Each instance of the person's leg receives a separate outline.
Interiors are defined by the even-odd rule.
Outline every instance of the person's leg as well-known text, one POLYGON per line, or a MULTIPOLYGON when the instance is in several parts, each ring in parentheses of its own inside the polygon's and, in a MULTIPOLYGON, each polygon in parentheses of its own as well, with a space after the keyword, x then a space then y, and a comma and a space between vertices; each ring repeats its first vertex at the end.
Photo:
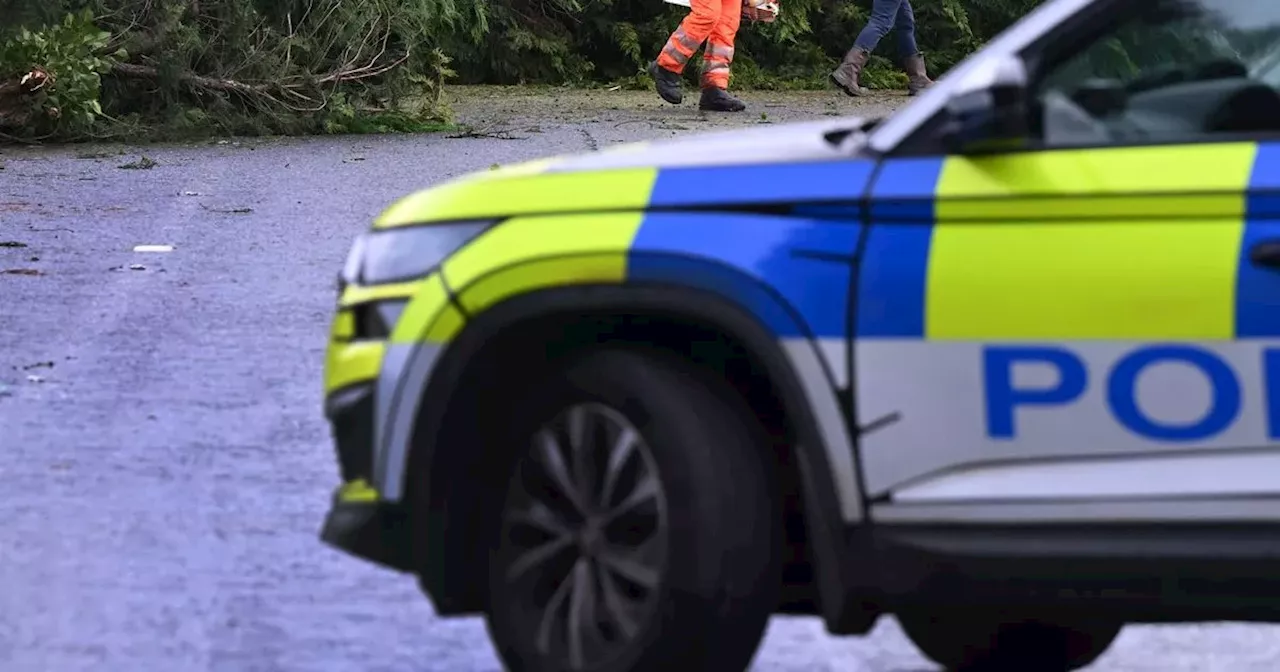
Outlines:
POLYGON ((831 81, 850 96, 862 95, 866 91, 859 86, 859 76, 871 53, 896 22, 904 0, 874 0, 870 17, 866 25, 856 38, 854 45, 845 56, 841 64, 830 76, 831 81))
POLYGON ((894 24, 894 29, 897 34, 898 50, 903 69, 908 77, 908 95, 915 95, 933 84, 926 74, 925 62, 916 42, 914 14, 909 0, 903 0, 894 24))
POLYGON ((723 0, 691 0, 691 11, 671 35, 655 62, 650 64, 649 72, 654 78, 659 95, 665 100, 673 104, 681 103, 683 97, 680 76, 692 55, 710 36, 721 15, 723 0))
POLYGON ((721 0, 721 9, 720 16, 711 33, 704 52, 701 82, 702 94, 699 107, 705 110, 738 112, 746 108, 744 103, 727 93, 730 76, 730 68, 733 57, 736 34, 740 26, 742 11, 742 0, 721 0))
POLYGON ((905 4, 905 0, 873 0, 872 10, 867 23, 855 40, 854 46, 868 52, 873 52, 881 40, 894 26, 901 12, 901 7, 905 4))
POLYGON ((913 9, 909 0, 902 0, 896 15, 893 27, 896 34, 898 54, 899 58, 904 59, 919 53, 915 35, 915 25, 913 9))

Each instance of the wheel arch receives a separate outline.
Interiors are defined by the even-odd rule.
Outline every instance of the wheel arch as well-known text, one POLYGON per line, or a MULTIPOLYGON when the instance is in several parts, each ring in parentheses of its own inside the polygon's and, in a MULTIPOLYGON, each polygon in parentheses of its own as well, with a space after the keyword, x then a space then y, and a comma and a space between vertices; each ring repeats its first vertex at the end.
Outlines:
MULTIPOLYGON (((457 579, 459 573, 484 564, 474 540, 459 544, 446 541, 457 534, 468 534, 482 507, 478 500, 474 453, 464 450, 438 450, 438 444, 450 445, 471 422, 462 411, 479 402, 476 389, 468 391, 467 380, 501 380, 503 359, 492 356, 505 347, 502 340, 527 337, 526 353, 554 342, 557 328, 588 318, 629 316, 632 321, 668 320, 718 335, 742 349, 764 374, 778 401, 798 479, 815 601, 830 627, 847 620, 850 586, 843 558, 845 526, 852 523, 842 509, 839 488, 856 487, 856 480, 838 485, 827 452, 833 450, 853 451, 846 427, 843 444, 830 446, 831 429, 824 431, 813 409, 814 381, 807 386, 795 364, 797 353, 788 353, 764 325, 734 301, 711 292, 679 286, 590 284, 538 289, 507 298, 473 317, 441 353, 425 389, 415 422, 403 489, 405 500, 429 516, 415 566, 427 569, 419 578, 441 614, 469 613, 483 608, 482 588, 457 579), (426 480, 414 479, 416 474, 427 474, 426 480)), ((834 391, 823 379, 827 403, 839 408, 834 391)), ((815 365, 820 357, 812 343, 803 344, 815 365)), ((861 492, 854 491, 859 507, 861 515, 861 492)))

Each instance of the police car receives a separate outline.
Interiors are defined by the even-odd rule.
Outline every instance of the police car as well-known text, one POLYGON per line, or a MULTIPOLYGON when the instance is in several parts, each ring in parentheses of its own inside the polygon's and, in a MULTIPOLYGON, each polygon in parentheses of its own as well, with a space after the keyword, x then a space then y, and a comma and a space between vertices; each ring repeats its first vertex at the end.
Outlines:
POLYGON ((928 657, 949 668, 1061 671, 1090 665, 1128 623, 1219 620, 1280 621, 1280 85, 1252 75, 1271 68, 1280 4, 1247 0, 1048 0, 895 114, 880 120, 847 119, 696 137, 547 160, 473 175, 414 194, 390 206, 351 249, 326 362, 326 413, 333 426, 342 477, 322 538, 360 557, 414 574, 442 617, 483 612, 500 656, 512 670, 744 670, 772 613, 814 614, 835 634, 859 635, 890 614, 928 657))

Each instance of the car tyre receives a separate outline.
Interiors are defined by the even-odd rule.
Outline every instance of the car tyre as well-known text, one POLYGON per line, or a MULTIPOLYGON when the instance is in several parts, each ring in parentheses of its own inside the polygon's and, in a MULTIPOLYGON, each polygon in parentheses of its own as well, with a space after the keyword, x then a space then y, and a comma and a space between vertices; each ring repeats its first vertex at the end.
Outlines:
POLYGON ((509 481, 490 551, 487 626, 506 668, 516 672, 613 671, 681 669, 740 672, 750 665, 779 597, 782 530, 779 500, 767 438, 732 389, 664 355, 602 348, 574 359, 524 395, 510 424, 509 481))
POLYGON ((1118 635, 1124 624, 1102 616, 1071 618, 1025 619, 1005 614, 968 610, 906 611, 897 617, 905 633, 926 656, 947 669, 971 672, 1017 672, 1031 670, 1038 672, 1071 672, 1093 663, 1106 651, 1118 635))

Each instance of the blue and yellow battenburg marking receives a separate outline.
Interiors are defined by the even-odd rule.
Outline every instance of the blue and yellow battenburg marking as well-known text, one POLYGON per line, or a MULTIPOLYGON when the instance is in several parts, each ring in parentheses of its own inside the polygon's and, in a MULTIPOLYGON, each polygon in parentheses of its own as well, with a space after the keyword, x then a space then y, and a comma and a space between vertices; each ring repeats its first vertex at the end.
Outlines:
POLYGON ((521 215, 479 237, 443 265, 444 276, 467 312, 476 313, 508 297, 539 289, 585 283, 659 283, 706 290, 734 299, 780 336, 836 337, 846 334, 850 264, 861 230, 857 209, 850 206, 870 182, 873 166, 868 160, 772 165, 660 169, 633 169, 562 175, 579 179, 608 174, 614 206, 603 212, 521 215), (712 212, 670 212, 664 210, 712 202, 721 208, 798 202, 814 204, 811 214, 787 217, 719 210, 712 212))
POLYGON ((709 291, 733 299, 756 316, 779 337, 843 337, 847 332, 852 258, 862 231, 860 214, 853 205, 871 180, 874 164, 869 161, 840 161, 789 164, 669 169, 661 171, 650 200, 651 208, 631 245, 628 272, 628 281, 675 284, 709 291), (808 203, 810 208, 784 216, 734 212, 661 212, 661 208, 685 206, 707 201, 710 193, 718 206, 808 203))
POLYGON ((1280 335, 1280 275, 1250 265, 1247 252, 1255 241, 1280 235, 1280 144, 1227 143, 1168 147, 1055 151, 999 157, 889 160, 872 190, 871 229, 859 283, 857 337, 993 341, 1051 339, 1223 340, 1280 335))
MULTIPOLYGON (((586 172, 554 172, 555 161, 547 160, 466 178, 401 199, 378 219, 376 227, 495 216, 511 211, 522 213, 482 234, 445 261, 439 273, 425 280, 392 288, 348 288, 342 306, 379 298, 412 296, 389 341, 447 343, 466 322, 462 311, 473 315, 513 296, 540 289, 584 284, 656 283, 705 290, 734 300, 780 337, 843 337, 847 334, 851 260, 862 231, 860 212, 854 204, 868 187, 875 167, 872 161, 851 160, 765 165, 611 169, 586 172), (734 212, 733 207, 793 204, 805 203, 787 216, 734 212), (709 203, 721 208, 714 212, 667 211, 709 203)), ((325 389, 330 390, 377 374, 381 345, 332 343, 325 389)))

